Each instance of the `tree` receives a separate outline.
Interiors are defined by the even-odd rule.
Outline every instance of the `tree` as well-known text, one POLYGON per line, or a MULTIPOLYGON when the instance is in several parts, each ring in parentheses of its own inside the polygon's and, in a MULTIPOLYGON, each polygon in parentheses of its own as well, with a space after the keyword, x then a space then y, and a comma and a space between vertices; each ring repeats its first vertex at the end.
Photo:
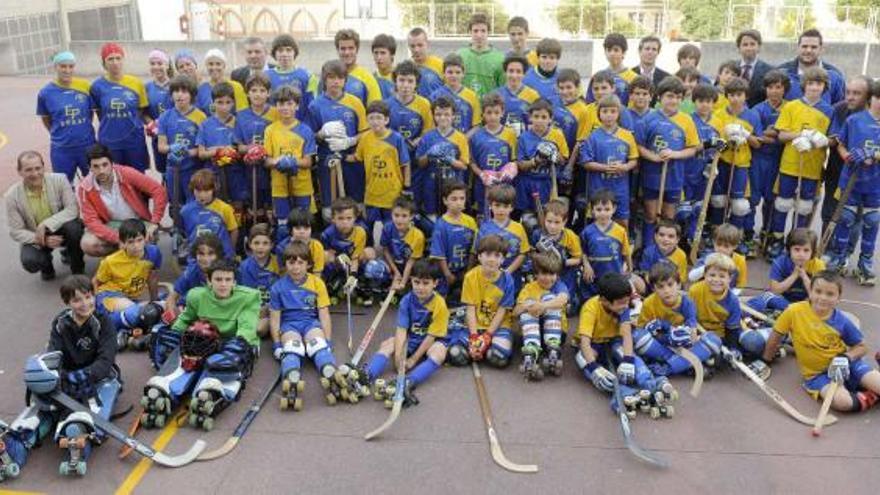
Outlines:
MULTIPOLYGON (((677 10, 683 13, 684 17, 681 24, 682 36, 695 40, 706 39, 717 39, 722 38, 727 34, 728 22, 728 2, 723 1, 691 0, 674 0, 674 5, 677 10)), ((729 31, 735 33, 742 29, 755 27, 754 10, 749 6, 757 4, 755 0, 737 0, 737 6, 746 8, 736 8, 733 13, 733 21, 729 31)))
POLYGON ((606 17, 606 2, 597 2, 594 0, 563 0, 558 6, 556 13, 556 18, 560 31, 578 34, 581 30, 594 37, 603 36, 606 31, 605 21, 606 17))

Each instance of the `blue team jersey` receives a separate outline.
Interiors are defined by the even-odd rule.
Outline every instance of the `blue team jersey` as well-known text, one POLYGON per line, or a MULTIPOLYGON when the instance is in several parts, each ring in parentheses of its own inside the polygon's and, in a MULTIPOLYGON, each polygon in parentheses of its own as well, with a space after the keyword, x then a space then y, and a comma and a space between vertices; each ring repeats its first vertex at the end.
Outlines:
MULTIPOLYGON (((206 119, 205 115, 198 109, 194 107, 185 115, 181 114, 174 106, 160 116, 158 123, 158 134, 165 136, 169 145, 176 143, 182 143, 186 144, 188 149, 192 149, 197 147, 197 139, 200 124, 206 119)), ((186 156, 179 165, 182 170, 200 166, 200 162, 196 157, 186 156)))
MULTIPOLYGON (((820 62, 821 67, 826 70, 828 80, 822 95, 822 100, 830 106, 844 99, 845 95, 845 80, 842 74, 836 70, 831 68, 820 62)), ((785 101, 790 101, 800 99, 803 95, 801 83, 801 74, 798 73, 798 64, 796 62, 792 64, 784 64, 777 68, 784 71, 789 76, 790 82, 790 87, 784 96, 785 101)))
POLYGON ((191 200, 181 208, 180 216, 183 228, 190 246, 195 242, 198 236, 204 233, 209 232, 217 236, 220 240, 224 250, 224 257, 232 259, 235 254, 230 235, 223 217, 215 211, 202 205, 195 200, 191 200))
POLYGON ((578 121, 578 117, 571 111, 574 104, 562 105, 564 104, 556 104, 553 109, 553 124, 562 131, 563 134, 570 150, 574 150, 575 145, 582 138, 587 136, 581 136, 582 131, 585 134, 589 132, 587 129, 581 130, 582 124, 578 121))
MULTIPOLYGON (((335 100, 324 93, 318 96, 309 106, 307 123, 316 134, 325 123, 332 121, 342 121, 346 128, 346 133, 349 137, 354 136, 367 128, 364 106, 356 97, 350 94, 345 93, 335 100)), ((318 154, 322 157, 329 155, 330 151, 325 141, 321 141, 318 147, 318 154)))
MULTIPOLYGON (((773 108, 766 99, 756 105, 752 109, 758 116, 761 123, 761 127, 765 130, 774 126, 779 117, 780 111, 785 104, 784 101, 779 108, 773 108)), ((775 143, 763 144, 759 147, 752 150, 753 159, 766 160, 770 163, 778 164, 783 148, 783 144, 777 141, 775 143)))
POLYGON ((419 78, 417 93, 423 97, 428 98, 438 89, 444 86, 444 83, 442 73, 442 61, 439 61, 438 68, 439 72, 427 66, 419 66, 420 77, 419 78))
POLYGON ((329 299, 324 282, 314 274, 308 273, 303 281, 299 283, 295 281, 288 275, 281 277, 271 286, 269 304, 270 311, 281 311, 281 326, 284 330, 289 325, 304 322, 318 321, 318 310, 325 307, 329 306, 329 299))
POLYGON ((546 77, 539 73, 537 67, 531 67, 526 73, 523 79, 523 83, 537 92, 541 98, 548 100, 555 106, 560 105, 561 101, 558 91, 557 84, 558 71, 554 70, 551 76, 546 77))
POLYGON ((420 301, 413 292, 409 292, 401 299, 398 312, 397 328, 405 329, 411 338, 420 340, 429 335, 439 338, 445 337, 448 328, 449 314, 445 301, 442 296, 434 291, 425 302, 420 301))
POLYGON ((274 257, 270 255, 266 264, 262 266, 253 256, 249 256, 239 265, 237 280, 240 284, 260 291, 262 299, 264 303, 268 302, 270 289, 275 282, 279 279, 278 266, 274 257))
POLYGON ((97 107, 100 121, 98 136, 98 141, 108 146, 133 144, 144 143, 144 129, 140 114, 141 110, 148 107, 148 102, 143 83, 138 79, 131 76, 123 76, 121 80, 117 82, 111 81, 103 76, 93 81, 91 85, 90 94, 97 107))
MULTIPOLYGON (((405 138, 408 143, 412 143, 423 135, 425 131, 433 126, 430 120, 425 120, 431 118, 430 114, 425 115, 413 107, 417 104, 416 98, 408 104, 402 103, 397 96, 393 95, 385 100, 389 107, 390 113, 389 128, 395 131, 405 138)), ((425 101, 427 111, 430 109, 430 104, 425 101)))
MULTIPOLYGON (((584 164, 591 162, 606 164, 620 163, 624 164, 638 157, 638 153, 633 136, 628 130, 618 127, 613 133, 604 128, 600 127, 592 132, 579 149, 578 163, 584 164)), ((626 191, 629 184, 629 174, 615 174, 593 171, 586 172, 589 178, 588 184, 590 192, 602 189, 608 189, 615 192, 626 191)))
POLYGON ((474 238, 477 230, 476 223, 472 217, 464 214, 456 221, 445 214, 435 222, 430 248, 430 257, 437 259, 445 259, 450 270, 454 273, 463 272, 468 266, 470 249, 474 243, 474 238))
MULTIPOLYGON (((844 143, 849 151, 859 148, 864 149, 869 155, 873 155, 880 151, 880 122, 872 116, 868 110, 863 110, 847 118, 838 135, 840 142, 844 143)), ((855 166, 848 164, 843 166, 839 181, 839 187, 841 191, 845 188, 850 176, 854 170, 858 170, 858 177, 853 190, 874 197, 880 196, 880 169, 875 162, 870 166, 855 166)))
MULTIPOLYGON (((463 133, 452 128, 446 136, 439 129, 434 128, 423 135, 416 148, 415 157, 417 159, 427 156, 429 150, 435 145, 440 144, 446 149, 446 153, 454 155, 455 159, 466 163, 470 163, 470 152, 467 139, 463 133)), ((412 177, 414 184, 424 182, 427 176, 435 176, 444 179, 456 178, 466 183, 468 171, 456 169, 450 167, 444 171, 442 176, 436 172, 433 163, 426 167, 419 166, 414 168, 412 177)), ((439 204, 440 198, 436 198, 439 204)))
MULTIPOLYGON (((653 151, 658 152, 665 148, 675 151, 679 151, 699 145, 695 127, 689 115, 679 112, 670 117, 660 110, 654 110, 644 117, 636 127, 635 136, 638 144, 653 151)), ((659 189, 659 182, 662 168, 659 163, 647 160, 643 162, 655 165, 642 168, 642 175, 647 180, 642 182, 651 185, 651 189, 659 189)), ((670 159, 668 163, 667 177, 671 184, 682 184, 685 161, 681 159, 670 159)))
MULTIPOLYGON (((684 161, 684 176, 686 184, 696 184, 702 181, 705 165, 709 160, 709 154, 705 150, 696 154, 691 158, 684 161)), ((705 121, 695 112, 690 115, 697 132, 700 143, 706 142, 719 135, 717 130, 710 124, 711 116, 709 120, 705 121)))
POLYGON ((321 233, 321 241, 325 249, 334 251, 336 255, 343 254, 353 257, 357 255, 357 243, 358 239, 366 239, 366 231, 361 225, 355 225, 348 237, 344 237, 337 229, 335 225, 330 225, 321 233))
POLYGON ((639 113, 635 110, 631 108, 625 108, 622 114, 621 123, 622 126, 633 132, 636 130, 646 116, 650 114, 651 110, 649 109, 643 113, 639 113), (624 121, 623 114, 627 115, 625 120, 633 127, 626 127, 623 123, 624 121))
MULTIPOLYGON (((274 67, 263 72, 269 78, 273 94, 281 86, 290 86, 299 90, 302 98, 296 112, 296 119, 300 121, 305 121, 310 103, 314 100, 314 90, 315 84, 312 83, 313 77, 307 69, 303 68, 295 68, 289 71, 284 71, 278 67, 274 67)), ((270 99, 271 104, 275 104, 274 97, 270 99)))
POLYGON ((392 80, 390 75, 387 77, 380 75, 377 71, 373 74, 379 87, 383 100, 387 100, 389 98, 394 94, 395 90, 394 84, 392 80))
POLYGON ((187 265, 184 271, 175 281, 173 287, 174 291, 178 296, 178 306, 186 306, 186 296, 191 289, 205 285, 207 281, 205 274, 195 261, 191 261, 187 265))
POLYGON ((148 115, 154 119, 158 119, 161 114, 174 106, 167 81, 165 85, 160 85, 153 81, 148 81, 145 86, 148 102, 148 115))
POLYGON ((90 85, 88 81, 82 79, 74 78, 69 87, 62 86, 53 81, 44 86, 38 93, 36 115, 48 117, 51 122, 49 132, 52 146, 61 148, 72 147, 84 147, 95 143, 95 133, 92 123, 93 113, 96 109, 96 105, 90 94, 90 85))
MULTIPOLYGON (((542 137, 530 129, 522 133, 517 140, 517 147, 516 151, 517 159, 521 161, 529 160, 534 158, 537 152, 538 145, 542 142, 546 141, 554 145, 557 149, 561 160, 567 159, 569 152, 566 145, 564 136, 558 129, 551 127, 542 137)), ((518 174, 517 178, 526 178, 550 180, 551 169, 549 165, 541 165, 518 174)), ((557 170, 563 165, 557 163, 557 170)))
POLYGON ((521 126, 524 130, 529 123, 528 112, 528 108, 534 101, 538 100, 541 96, 538 92, 529 86, 523 85, 515 92, 505 85, 493 90, 501 96, 504 102, 504 110, 503 123, 508 126, 513 127, 521 126))
POLYGON ((234 132, 235 116, 230 116, 226 123, 222 121, 215 115, 206 119, 201 125, 196 140, 196 144, 208 148, 219 146, 228 146, 234 144, 234 132))
POLYGON ((480 125, 470 137, 469 142, 471 153, 473 160, 481 170, 498 171, 502 166, 515 160, 515 140, 513 146, 510 141, 512 137, 510 128, 504 127, 500 128, 498 132, 494 133, 480 125))
MULTIPOLYGON (((794 271, 796 266, 788 254, 784 253, 773 260, 769 273, 769 280, 777 282, 781 282, 788 278, 794 271)), ((806 300, 809 294, 803 283, 802 279, 799 276, 790 287, 781 295, 790 302, 794 302, 806 300)), ((813 258, 807 261, 805 268, 809 277, 812 277, 826 266, 821 260, 813 258)))
POLYGON ((250 107, 236 114, 234 129, 234 139, 235 143, 245 145, 258 144, 262 145, 264 142, 265 128, 273 122, 276 115, 275 111, 268 105, 262 114, 258 114, 250 107))
POLYGON ((503 269, 508 268, 518 256, 527 254, 531 248, 525 231, 521 224, 510 219, 505 226, 499 226, 494 220, 485 220, 480 224, 474 244, 474 248, 478 244, 479 240, 490 235, 499 235, 508 242, 508 251, 502 264, 503 269))
POLYGON ((595 223, 591 223, 584 228, 580 235, 581 246, 594 272, 596 279, 609 272, 623 273, 625 263, 629 248, 625 228, 612 221, 604 230, 595 223))
POLYGON ((479 117, 475 103, 478 103, 475 96, 471 101, 462 96, 470 89, 464 86, 457 92, 444 85, 433 92, 427 99, 432 102, 436 101, 439 97, 444 96, 451 98, 455 105, 456 109, 453 119, 453 126, 462 132, 466 132, 478 123, 479 117))
POLYGON ((402 235, 392 221, 388 221, 383 226, 380 239, 380 246, 389 252, 395 265, 401 267, 411 258, 418 259, 423 257, 425 240, 422 232, 416 228, 411 226, 407 232, 402 235))

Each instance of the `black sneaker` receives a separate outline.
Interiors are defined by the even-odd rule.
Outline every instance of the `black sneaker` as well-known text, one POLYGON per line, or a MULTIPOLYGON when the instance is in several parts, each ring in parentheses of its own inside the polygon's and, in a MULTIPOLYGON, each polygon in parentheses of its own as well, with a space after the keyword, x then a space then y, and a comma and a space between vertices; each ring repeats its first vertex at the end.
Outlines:
POLYGON ((44 281, 50 281, 55 279, 56 277, 56 273, 53 267, 49 270, 47 270, 41 271, 41 279, 44 281))
POLYGON ((71 261, 70 256, 67 250, 68 249, 62 249, 61 252, 61 260, 62 264, 66 265, 70 265, 71 261))

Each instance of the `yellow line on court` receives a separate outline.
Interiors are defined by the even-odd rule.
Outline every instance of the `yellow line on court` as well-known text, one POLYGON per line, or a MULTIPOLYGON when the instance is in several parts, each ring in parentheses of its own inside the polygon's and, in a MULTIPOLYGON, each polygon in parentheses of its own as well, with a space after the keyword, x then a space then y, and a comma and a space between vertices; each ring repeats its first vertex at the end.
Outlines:
MULTIPOLYGON (((136 488, 153 464, 149 458, 143 457, 132 470, 115 492, 115 495, 128 495, 136 488)), ((151 446, 153 450, 160 451, 164 449, 178 431, 178 427, 176 418, 172 416, 169 421, 169 423, 163 430, 159 436, 151 446)))
POLYGON ((0 489, 0 495, 45 495, 45 492, 17 491, 19 490, 6 490, 0 489))
MULTIPOLYGON (((1 149, 7 144, 9 140, 6 135, 1 132, 0 133, 0 149, 1 149)), ((23 493, 28 493, 26 492, 20 492, 23 493)))

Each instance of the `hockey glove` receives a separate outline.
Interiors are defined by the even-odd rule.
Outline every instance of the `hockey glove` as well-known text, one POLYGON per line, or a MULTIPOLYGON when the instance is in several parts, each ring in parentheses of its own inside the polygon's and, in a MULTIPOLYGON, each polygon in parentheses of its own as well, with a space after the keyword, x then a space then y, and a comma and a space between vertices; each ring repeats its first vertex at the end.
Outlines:
POLYGON ((332 137, 327 139, 327 143, 331 151, 335 152, 339 152, 347 150, 353 146, 357 143, 357 139, 354 137, 332 137))
POLYGON ((483 360, 491 342, 491 336, 487 331, 481 334, 477 333, 469 335, 469 353, 472 360, 477 361, 481 361, 483 360))
POLYGON ((62 383, 62 387, 65 392, 72 397, 80 401, 86 400, 90 398, 94 395, 94 390, 86 370, 81 369, 79 370, 71 371, 66 374, 62 383))
POLYGON ((541 141, 536 148, 536 158, 545 161, 549 164, 558 162, 559 154, 556 145, 548 141, 541 141))
POLYGON ((239 159, 239 155, 233 146, 218 148, 213 157, 213 162, 216 166, 221 167, 231 165, 239 159))
POLYGON ((810 141, 814 148, 823 148, 829 146, 829 141, 827 137, 823 133, 816 130, 811 130, 809 137, 810 141))
POLYGON ((427 156, 429 160, 439 166, 447 167, 452 165, 455 159, 455 150, 450 146, 441 142, 440 143, 436 143, 429 148, 427 152, 427 156))
POLYGON ((262 145, 258 144, 253 144, 248 147, 247 151, 243 159, 246 165, 254 166, 262 164, 265 159, 267 155, 267 151, 262 145))
POLYGON ((323 124, 320 131, 323 135, 325 139, 334 138, 345 138, 347 135, 347 131, 343 121, 330 121, 323 124))
POLYGON ((148 136, 152 138, 158 136, 158 122, 154 119, 148 124, 144 128, 145 132, 148 136))
POLYGON ((297 175, 299 167, 298 162, 296 158, 290 155, 283 155, 276 164, 276 169, 280 172, 291 175, 297 175))
POLYGON ((703 148, 707 150, 711 149, 716 150, 721 150, 725 149, 726 145, 726 141, 718 136, 713 136, 709 139, 703 141, 703 148))
POLYGON ((796 138, 792 141, 792 145, 798 152, 803 153, 808 152, 812 147, 812 143, 809 137, 801 135, 796 138))
POLYGON ((500 181, 512 182, 518 173, 518 168, 516 163, 510 162, 503 166, 500 170, 500 181))
POLYGON ((849 358, 845 355, 841 354, 833 358, 827 370, 827 374, 830 379, 839 383, 845 382, 850 377, 850 365, 849 358))
POLYGON ((671 328, 669 332, 668 336, 669 345, 675 347, 681 347, 688 346, 691 342, 691 329, 683 325, 682 325, 671 328))
POLYGON ((274 342, 272 346, 273 356, 276 361, 281 361, 284 353, 283 350, 283 343, 279 342, 274 342))
POLYGON ((597 364, 595 361, 585 367, 590 375, 591 382, 598 390, 609 393, 613 392, 616 379, 615 375, 605 368, 597 364))
POLYGON ((168 155, 168 159, 174 163, 180 163, 188 154, 188 145, 184 143, 180 142, 176 142, 170 145, 168 155))
POLYGON ((635 379, 635 361, 633 356, 624 356, 622 361, 617 369, 617 375, 622 384, 628 385, 634 383, 635 379))

